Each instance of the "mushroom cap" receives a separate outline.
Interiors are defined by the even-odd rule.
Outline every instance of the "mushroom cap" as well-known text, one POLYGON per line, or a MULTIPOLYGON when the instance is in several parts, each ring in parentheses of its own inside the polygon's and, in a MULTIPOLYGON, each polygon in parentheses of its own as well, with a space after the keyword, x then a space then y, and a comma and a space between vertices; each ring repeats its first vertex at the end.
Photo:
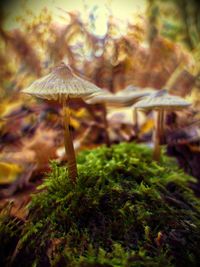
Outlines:
POLYGON ((104 94, 106 95, 98 94, 94 94, 92 97, 84 101, 89 104, 94 104, 101 103, 109 106, 110 107, 127 107, 132 105, 144 96, 144 94, 140 95, 142 94, 132 95, 134 94, 124 96, 112 94, 104 94))
POLYGON ((136 95, 141 96, 146 96, 150 94, 155 92, 156 91, 152 88, 144 88, 136 87, 132 85, 129 85, 122 90, 119 91, 114 95, 121 96, 133 95, 138 96, 136 95))
POLYGON ((85 97, 84 99, 86 103, 91 104, 106 103, 111 97, 111 100, 114 95, 115 94, 113 94, 106 89, 101 89, 101 91, 93 94, 88 97, 85 97))
POLYGON ((189 102, 180 97, 172 95, 169 95, 166 89, 164 89, 155 93, 149 94, 151 95, 138 102, 134 105, 134 108, 141 109, 149 110, 154 109, 158 110, 162 109, 169 110, 180 109, 185 108, 191 105, 189 102))
POLYGON ((101 90, 101 93, 96 94, 92 95, 93 96, 88 99, 86 99, 86 103, 91 104, 102 103, 108 106, 109 107, 116 107, 114 108, 121 107, 127 107, 131 106, 135 103, 139 101, 144 97, 148 96, 151 92, 152 94, 152 90, 143 90, 135 89, 128 93, 123 90, 115 94, 110 93, 108 90, 101 90))
POLYGON ((88 81, 81 78, 74 73, 69 66, 62 62, 61 64, 56 67, 47 75, 39 79, 32 83, 29 87, 22 90, 22 92, 27 94, 34 95, 40 98, 58 100, 64 96, 68 96, 71 98, 81 97, 82 98, 96 93, 100 93, 101 89, 92 83, 88 81))
POLYGON ((132 85, 128 85, 128 86, 121 90, 116 93, 116 95, 122 95, 131 93, 135 92, 133 93, 140 91, 140 88, 136 87, 132 85))

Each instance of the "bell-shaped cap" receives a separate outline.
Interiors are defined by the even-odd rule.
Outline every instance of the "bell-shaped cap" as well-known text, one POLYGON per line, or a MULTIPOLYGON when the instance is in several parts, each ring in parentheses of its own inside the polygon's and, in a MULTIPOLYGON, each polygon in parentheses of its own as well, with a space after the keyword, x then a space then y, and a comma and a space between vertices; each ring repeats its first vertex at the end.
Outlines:
POLYGON ((180 97, 168 94, 166 88, 155 93, 150 94, 149 96, 138 102, 134 105, 134 108, 148 110, 154 109, 159 110, 159 109, 170 110, 175 110, 185 108, 191 105, 189 102, 180 97))
POLYGON ((47 75, 35 81, 27 88, 21 91, 28 94, 34 95, 40 98, 51 100, 51 99, 56 100, 62 99, 62 97, 79 98, 79 97, 83 98, 91 95, 96 93, 100 93, 101 89, 92 83, 86 80, 81 78, 75 74, 69 66, 62 62, 61 64, 56 67, 47 75))

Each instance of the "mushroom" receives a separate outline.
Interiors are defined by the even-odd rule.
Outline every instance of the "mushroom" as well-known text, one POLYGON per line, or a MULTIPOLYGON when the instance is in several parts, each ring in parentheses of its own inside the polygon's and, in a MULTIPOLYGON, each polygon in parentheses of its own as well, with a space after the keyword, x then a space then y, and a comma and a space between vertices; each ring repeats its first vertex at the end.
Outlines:
POLYGON ((116 95, 122 95, 120 94, 124 95, 126 93, 127 94, 138 91, 141 89, 138 87, 136 87, 132 85, 129 85, 127 86, 123 89, 117 92, 116 91, 116 95))
POLYGON ((65 149, 68 161, 68 166, 69 178, 72 184, 76 184, 76 179, 78 175, 77 170, 76 160, 74 148, 72 139, 69 128, 70 120, 70 113, 69 102, 71 98, 86 98, 92 95, 92 94, 101 92, 101 89, 93 84, 77 76, 72 70, 69 66, 62 62, 61 64, 56 67, 47 75, 39 79, 34 82, 27 88, 21 91, 24 93, 32 95, 49 100, 57 100, 61 102, 63 106, 63 119, 65 131, 64 132, 64 137, 65 149))
MULTIPOLYGON (((148 96, 152 93, 156 91, 155 90, 150 88, 145 88, 145 89, 133 86, 134 85, 128 85, 126 88, 120 91, 116 94, 117 96, 126 97, 126 98, 129 97, 130 99, 130 101, 126 103, 129 104, 133 105, 133 104, 138 102, 139 101, 143 98, 148 96), (132 102, 133 101, 135 102, 132 102)), ((135 136, 137 137, 138 132, 139 128, 138 123, 138 117, 137 110, 132 105, 133 109, 133 118, 134 126, 135 136)))
MULTIPOLYGON (((107 144, 109 147, 110 142, 107 127, 108 129, 107 117, 106 119, 107 113, 107 107, 112 107, 116 108, 127 107, 131 106, 142 98, 149 95, 153 90, 151 89, 147 90, 143 90, 135 87, 131 85, 125 88, 126 89, 120 91, 115 94, 113 94, 106 90, 103 90, 99 93, 93 95, 93 96, 85 101, 89 104, 93 104, 100 103, 103 105, 104 115, 104 121, 105 129, 107 144)), ((133 113, 134 121, 136 122, 135 131, 137 131, 137 114, 134 108, 133 113)))
POLYGON ((179 110, 187 107, 191 104, 182 98, 177 96, 169 95, 166 89, 164 89, 152 94, 144 99, 135 104, 134 106, 136 109, 149 110, 153 110, 157 111, 156 123, 155 127, 154 140, 154 146, 153 159, 157 161, 159 161, 161 152, 160 143, 163 133, 164 123, 164 111, 179 110))
POLYGON ((101 104, 103 113, 103 119, 105 135, 105 141, 107 146, 109 147, 110 145, 110 140, 108 130, 107 112, 106 104, 105 104, 108 98, 109 100, 110 96, 112 99, 113 94, 108 91, 109 90, 103 89, 102 89, 100 93, 95 94, 90 97, 85 99, 85 102, 88 104, 101 104))
POLYGON ((113 94, 111 93, 106 90, 101 90, 100 92, 93 95, 85 101, 89 104, 102 103, 103 103, 109 107, 115 107, 113 108, 124 107, 128 107, 139 101, 142 97, 147 96, 153 91, 151 90, 136 90, 128 93, 123 90, 118 92, 119 93, 113 94))

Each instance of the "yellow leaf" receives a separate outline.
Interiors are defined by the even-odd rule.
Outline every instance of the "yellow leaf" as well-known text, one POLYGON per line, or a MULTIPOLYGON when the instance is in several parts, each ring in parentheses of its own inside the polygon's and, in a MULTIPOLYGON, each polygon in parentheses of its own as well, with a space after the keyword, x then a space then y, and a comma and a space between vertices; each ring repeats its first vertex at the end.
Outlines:
POLYGON ((70 118, 70 125, 74 127, 76 129, 80 127, 80 122, 74 118, 70 118))
POLYGON ((2 104, 1 102, 0 109, 0 113, 2 116, 3 117, 9 114, 16 109, 21 107, 22 105, 22 101, 10 102, 7 100, 5 100, 2 104))
POLYGON ((16 180, 17 176, 22 172, 22 168, 18 165, 13 163, 0 162, 0 184, 5 184, 10 183, 16 180))
POLYGON ((140 129, 140 132, 143 134, 147 133, 151 131, 152 131, 152 130, 154 126, 154 120, 152 119, 148 119, 142 126, 140 129))
POLYGON ((77 118, 82 118, 88 116, 88 113, 86 109, 85 108, 81 108, 77 111, 76 112, 75 114, 77 118))

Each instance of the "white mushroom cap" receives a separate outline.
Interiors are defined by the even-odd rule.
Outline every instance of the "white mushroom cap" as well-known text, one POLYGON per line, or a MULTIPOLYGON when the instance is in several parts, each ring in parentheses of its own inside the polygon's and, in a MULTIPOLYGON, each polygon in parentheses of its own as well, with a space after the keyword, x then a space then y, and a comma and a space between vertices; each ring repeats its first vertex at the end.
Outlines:
POLYGON ((106 89, 101 89, 101 91, 93 94, 91 96, 87 97, 84 98, 85 102, 89 104, 92 104, 105 103, 114 96, 114 94, 113 94, 106 89))
POLYGON ((128 93, 124 92, 124 90, 120 91, 120 93, 114 94, 113 94, 106 90, 101 90, 101 93, 96 94, 92 95, 93 96, 88 99, 86 99, 86 103, 90 104, 103 103, 107 105, 109 107, 114 107, 116 108, 133 106, 132 105, 137 102, 144 97, 148 96, 151 92, 152 94, 152 90, 138 90, 138 89, 128 93))
POLYGON ((122 95, 131 93, 135 92, 133 93, 140 91, 140 88, 136 87, 132 85, 128 85, 128 86, 124 88, 124 89, 117 92, 116 95, 122 95))
POLYGON ((177 96, 171 95, 168 94, 167 90, 163 89, 155 93, 149 94, 151 95, 142 100, 138 102, 133 106, 135 107, 133 108, 149 110, 154 109, 160 110, 158 109, 172 110, 185 108, 191 105, 191 104, 182 98, 177 96))
POLYGON ((24 93, 37 96, 37 97, 51 100, 52 99, 57 100, 64 96, 68 96, 71 98, 82 97, 82 98, 93 94, 101 92, 101 89, 92 83, 79 77, 72 71, 70 67, 63 63, 53 69, 51 73, 39 79, 34 82, 27 88, 21 91, 24 93))
POLYGON ((125 89, 119 91, 114 95, 120 96, 135 95, 135 96, 139 95, 146 96, 150 94, 155 92, 156 91, 152 88, 144 88, 136 87, 132 85, 128 85, 125 89))

